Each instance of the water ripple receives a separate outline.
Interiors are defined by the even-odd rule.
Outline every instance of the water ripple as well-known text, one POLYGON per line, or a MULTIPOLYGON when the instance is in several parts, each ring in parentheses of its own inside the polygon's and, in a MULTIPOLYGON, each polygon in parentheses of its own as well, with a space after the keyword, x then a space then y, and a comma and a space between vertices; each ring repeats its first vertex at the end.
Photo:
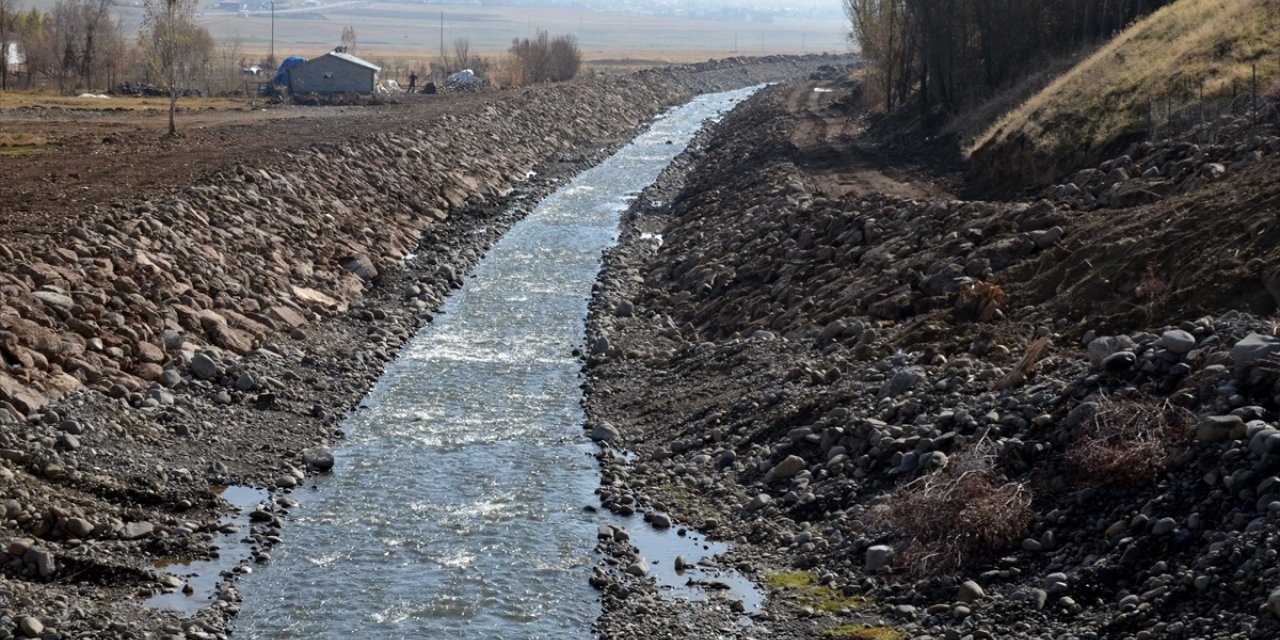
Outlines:
POLYGON ((705 119, 750 90, 703 97, 658 119, 650 131, 549 198, 504 236, 436 318, 414 338, 343 428, 351 436, 337 452, 334 474, 316 481, 317 490, 304 492, 273 563, 244 580, 238 637, 270 639, 376 637, 523 638, 587 638, 601 605, 588 584, 599 516, 585 511, 600 476, 581 431, 579 363, 570 350, 582 341, 587 303, 604 248, 616 241, 618 216, 631 197, 653 181, 705 119))

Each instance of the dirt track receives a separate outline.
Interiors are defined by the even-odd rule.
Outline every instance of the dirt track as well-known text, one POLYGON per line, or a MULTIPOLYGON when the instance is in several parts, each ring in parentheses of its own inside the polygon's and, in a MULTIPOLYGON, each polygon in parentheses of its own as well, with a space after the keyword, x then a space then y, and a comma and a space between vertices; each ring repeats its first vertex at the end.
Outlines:
POLYGON ((839 197, 849 194, 883 193, 912 199, 941 199, 950 197, 947 177, 928 174, 915 165, 891 159, 862 134, 866 123, 866 113, 848 104, 847 92, 826 82, 795 83, 787 89, 786 109, 794 124, 789 139, 798 151, 797 162, 807 172, 817 188, 827 197, 839 197))

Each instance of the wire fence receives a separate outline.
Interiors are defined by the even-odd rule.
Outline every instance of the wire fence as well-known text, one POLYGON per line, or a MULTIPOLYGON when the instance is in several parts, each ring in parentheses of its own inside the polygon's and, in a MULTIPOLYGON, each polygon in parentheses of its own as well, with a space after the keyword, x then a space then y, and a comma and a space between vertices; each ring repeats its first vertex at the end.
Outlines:
POLYGON ((1149 138, 1155 140, 1178 136, 1189 135, 1204 143, 1219 141, 1225 137, 1232 138, 1267 127, 1280 126, 1280 99, 1271 91, 1273 79, 1280 78, 1280 58, 1254 61, 1246 78, 1235 78, 1228 84, 1214 77, 1184 77, 1175 82, 1171 90, 1162 96, 1148 98, 1146 106, 1146 125, 1149 138))

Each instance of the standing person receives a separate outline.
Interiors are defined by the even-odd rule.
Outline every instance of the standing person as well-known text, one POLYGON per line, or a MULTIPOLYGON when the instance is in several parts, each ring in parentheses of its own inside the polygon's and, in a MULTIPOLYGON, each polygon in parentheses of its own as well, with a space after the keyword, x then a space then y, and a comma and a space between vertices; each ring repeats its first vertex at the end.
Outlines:
POLYGON ((416 75, 416 71, 411 71, 409 78, 408 93, 413 93, 415 89, 418 76, 416 75))

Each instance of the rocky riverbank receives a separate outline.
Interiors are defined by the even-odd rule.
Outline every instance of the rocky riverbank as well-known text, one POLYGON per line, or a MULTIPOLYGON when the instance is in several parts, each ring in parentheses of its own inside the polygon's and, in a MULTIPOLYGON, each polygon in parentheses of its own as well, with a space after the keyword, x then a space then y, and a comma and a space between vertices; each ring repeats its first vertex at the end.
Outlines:
MULTIPOLYGON (((1170 262, 1142 261, 1182 233, 1186 212, 1239 193, 1211 226, 1201 219, 1198 242, 1255 246, 1257 236, 1237 235, 1237 227, 1274 213, 1273 131, 1240 147, 1249 160, 1218 173, 1157 150, 1182 147, 1178 141, 1139 149, 1158 175, 1217 175, 1160 200, 1108 201, 1129 219, 1167 223, 1138 231, 1067 188, 1051 191, 1047 200, 1000 202, 912 199, 867 189, 832 194, 832 176, 796 140, 795 96, 838 83, 767 88, 731 114, 680 161, 681 170, 631 209, 619 247, 609 253, 592 306, 586 385, 591 428, 630 456, 603 455, 602 501, 615 510, 662 513, 673 523, 738 543, 723 561, 770 588, 770 603, 745 621, 732 601, 688 607, 658 598, 653 583, 624 570, 638 560, 625 541, 605 541, 613 555, 596 577, 606 602, 605 637, 666 637, 662 620, 699 619, 723 637, 952 638, 1268 638, 1280 631, 1280 575, 1272 562, 1280 542, 1276 442, 1280 442, 1280 343, 1273 321, 1226 307, 1240 300, 1274 311, 1266 275, 1274 253, 1262 246, 1235 264, 1198 251, 1170 262), (1042 275, 1051 270, 1112 284, 1106 293, 1061 278, 1052 290, 1042 275), (1233 295, 1213 302, 1205 292, 1226 284, 1233 295)), ((1103 173, 1135 161, 1113 160, 1103 173)), ((1190 162, 1213 164, 1212 153, 1190 162)))
MULTIPOLYGON (((6 546, 0 550, 0 637, 221 637, 236 610, 236 589, 224 584, 217 603, 190 618, 138 606, 141 597, 183 585, 182 571, 164 563, 207 556, 225 506, 209 491, 214 485, 241 484, 289 490, 332 463, 324 447, 340 436, 339 421, 359 400, 403 342, 423 323, 491 243, 541 196, 577 171, 592 165, 662 109, 700 92, 798 76, 839 59, 816 57, 741 59, 630 74, 589 83, 531 90, 446 119, 443 129, 389 131, 360 142, 316 146, 286 158, 231 168, 163 199, 92 206, 65 238, 19 237, 0 244, 0 490, 6 546)), ((288 497, 278 494, 258 511, 248 537, 260 562, 269 560, 268 548, 279 539, 288 497)))

